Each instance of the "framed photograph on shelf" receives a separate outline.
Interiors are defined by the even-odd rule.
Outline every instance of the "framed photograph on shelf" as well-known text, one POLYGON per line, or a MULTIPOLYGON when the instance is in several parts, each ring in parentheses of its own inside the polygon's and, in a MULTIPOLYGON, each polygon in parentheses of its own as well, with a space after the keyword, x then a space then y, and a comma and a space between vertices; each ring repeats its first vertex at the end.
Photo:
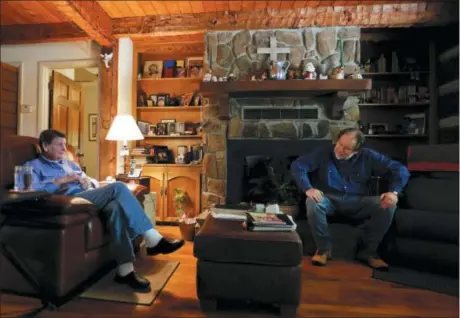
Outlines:
POLYGON ((88 137, 89 141, 96 141, 97 137, 97 114, 89 114, 88 117, 89 128, 88 131, 89 135, 88 137))
POLYGON ((204 61, 203 57, 191 57, 187 59, 187 65, 188 73, 189 77, 198 77, 198 78, 203 76, 203 69, 204 61))
POLYGON ((149 100, 153 101, 152 102, 152 106, 158 106, 157 103, 157 95, 155 94, 150 94, 149 96, 149 100))
POLYGON ((372 129, 373 134, 383 134, 387 132, 388 132, 388 125, 385 123, 370 123, 369 125, 369 129, 372 129))
POLYGON ((144 65, 143 78, 160 78, 162 77, 163 65, 163 61, 146 61, 144 65))
POLYGON ((157 106, 161 107, 168 106, 168 104, 169 94, 157 94, 157 106))

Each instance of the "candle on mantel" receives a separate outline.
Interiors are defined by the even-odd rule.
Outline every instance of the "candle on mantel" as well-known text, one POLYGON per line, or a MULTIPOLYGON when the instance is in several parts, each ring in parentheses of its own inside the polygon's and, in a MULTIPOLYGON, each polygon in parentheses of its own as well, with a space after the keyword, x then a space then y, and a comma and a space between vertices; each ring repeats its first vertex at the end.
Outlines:
POLYGON ((340 67, 343 67, 343 39, 341 35, 339 38, 340 57, 340 67))

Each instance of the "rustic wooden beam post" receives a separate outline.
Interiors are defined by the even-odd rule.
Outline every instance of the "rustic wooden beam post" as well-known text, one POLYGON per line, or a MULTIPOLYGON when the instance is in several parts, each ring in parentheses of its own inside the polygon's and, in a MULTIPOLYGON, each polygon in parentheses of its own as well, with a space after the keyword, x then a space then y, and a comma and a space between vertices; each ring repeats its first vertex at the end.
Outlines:
MULTIPOLYGON (((113 141, 109 141, 105 139, 112 123, 117 113, 118 66, 118 44, 116 44, 112 47, 113 57, 109 64, 109 68, 108 69, 102 61, 100 64, 100 94, 98 130, 99 132, 99 179, 103 180, 108 176, 115 176, 116 172, 117 154, 117 143, 113 141)), ((107 48, 102 48, 101 54, 108 53, 110 52, 107 48)))
POLYGON ((108 14, 104 10, 97 1, 77 1, 72 0, 68 1, 48 1, 53 4, 60 13, 70 21, 74 23, 94 40, 102 46, 111 47, 114 43, 112 36, 112 20, 108 14))

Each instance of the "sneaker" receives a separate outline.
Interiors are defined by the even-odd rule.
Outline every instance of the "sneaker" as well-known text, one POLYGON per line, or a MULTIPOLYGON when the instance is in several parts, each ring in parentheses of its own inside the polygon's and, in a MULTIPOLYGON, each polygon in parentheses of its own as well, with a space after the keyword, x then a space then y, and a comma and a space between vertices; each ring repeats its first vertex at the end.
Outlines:
POLYGON ((372 254, 371 255, 360 252, 362 253, 358 253, 356 258, 360 261, 365 263, 370 267, 374 269, 384 271, 388 270, 389 266, 386 262, 381 259, 378 255, 372 254))
POLYGON ((312 258, 312 264, 318 266, 323 266, 327 265, 327 261, 332 258, 330 250, 324 249, 325 250, 319 249, 318 248, 312 258))

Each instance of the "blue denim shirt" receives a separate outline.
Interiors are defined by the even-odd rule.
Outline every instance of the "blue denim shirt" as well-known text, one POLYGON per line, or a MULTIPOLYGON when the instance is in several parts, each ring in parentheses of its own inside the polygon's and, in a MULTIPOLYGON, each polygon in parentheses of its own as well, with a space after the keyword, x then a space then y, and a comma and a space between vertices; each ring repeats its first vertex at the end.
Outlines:
MULTIPOLYGON (((68 175, 74 173, 83 177, 87 177, 85 173, 81 169, 75 162, 66 159, 53 161, 46 158, 40 155, 39 157, 33 160, 26 162, 25 165, 33 167, 32 184, 32 189, 34 190, 67 195, 71 195, 76 194, 85 190, 79 182, 68 183, 59 188, 55 183, 54 180, 68 175)), ((98 184, 97 180, 91 179, 91 182, 96 188, 98 184)))
POLYGON ((371 149, 365 148, 360 149, 357 154, 347 160, 338 160, 335 155, 333 145, 326 145, 328 146, 318 148, 306 155, 297 158, 291 165, 291 172, 298 186, 305 192, 311 188, 315 188, 327 193, 335 193, 361 195, 367 195, 370 181, 372 176, 379 176, 387 178, 389 182, 389 192, 394 191, 400 193, 407 184, 410 174, 407 168, 399 162, 392 160, 385 156, 371 149), (316 181, 313 186, 307 173, 315 173, 316 181))

